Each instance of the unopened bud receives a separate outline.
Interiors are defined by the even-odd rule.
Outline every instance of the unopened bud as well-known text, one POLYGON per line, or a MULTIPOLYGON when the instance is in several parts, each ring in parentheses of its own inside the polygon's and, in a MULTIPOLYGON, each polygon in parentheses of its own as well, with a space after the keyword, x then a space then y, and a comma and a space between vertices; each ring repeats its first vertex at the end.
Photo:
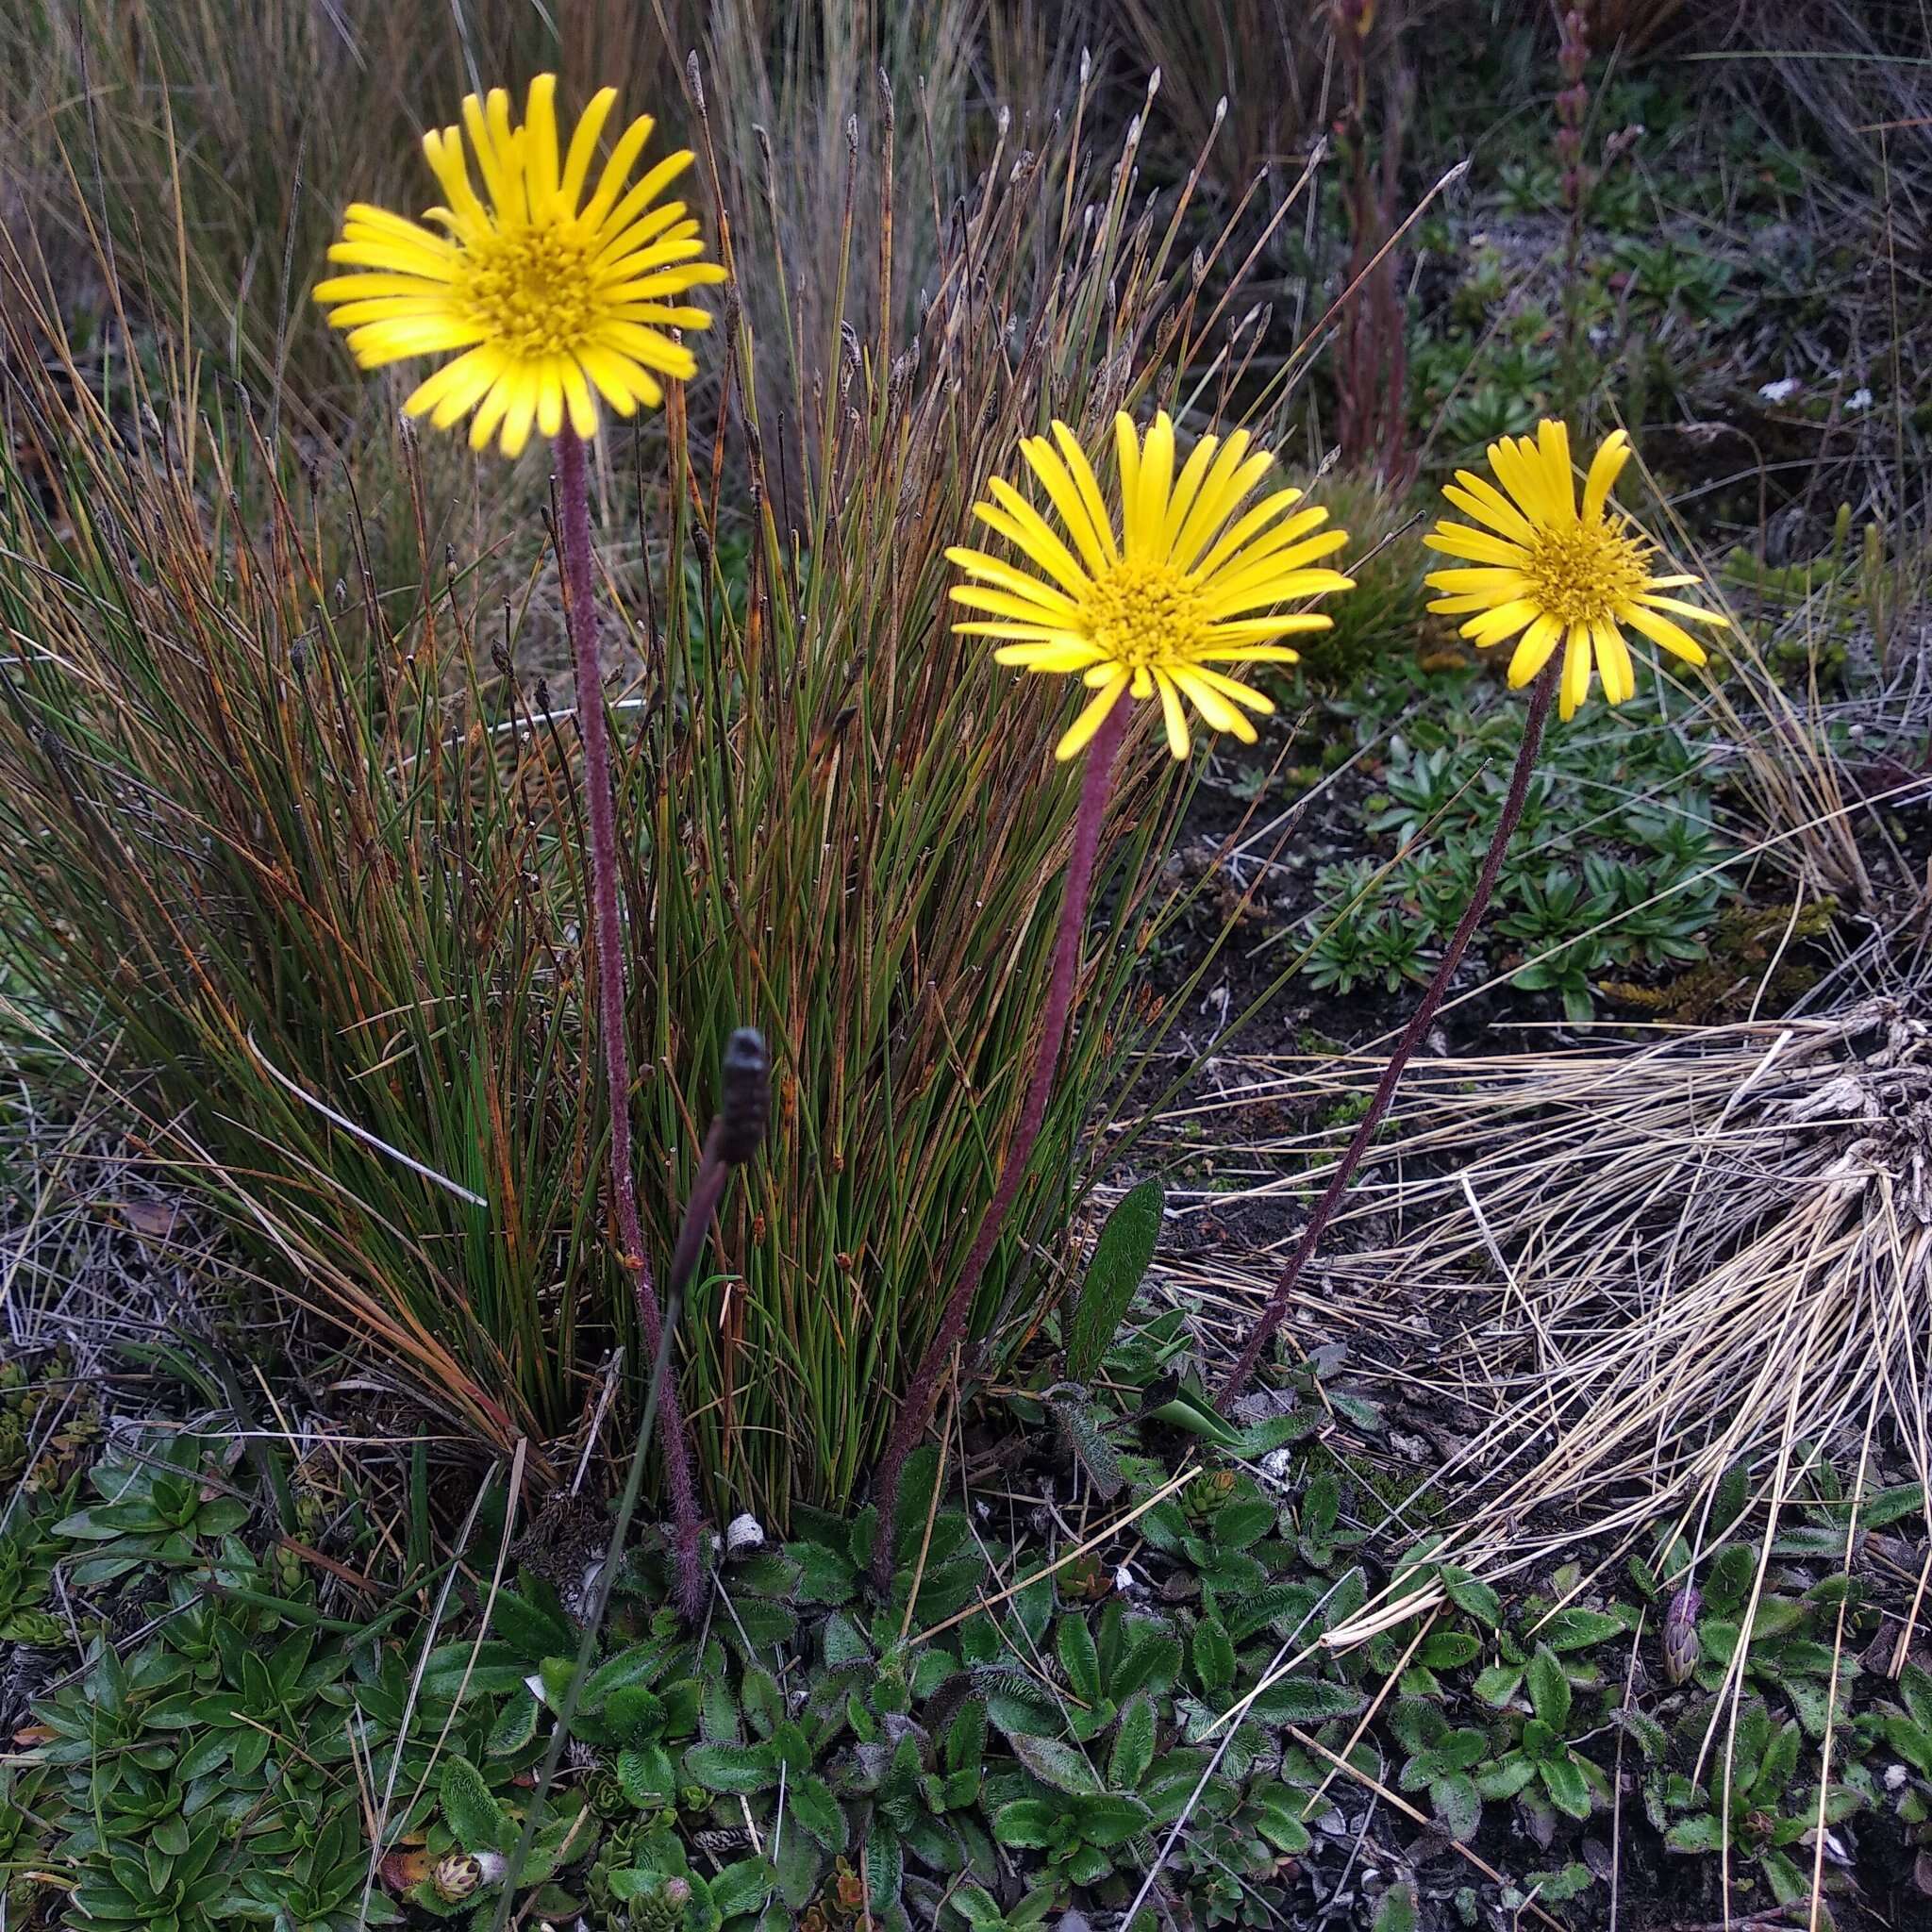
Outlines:
POLYGON ((466 1852, 452 1852, 439 1859, 431 1872, 430 1882, 437 1898, 442 1903, 451 1905, 462 1903, 478 1890, 482 1883, 483 1875, 479 1858, 466 1852))
POLYGON ((1666 1675, 1674 1685, 1681 1685, 1690 1677, 1703 1655, 1696 1623, 1702 1607, 1701 1593, 1688 1583, 1672 1596, 1664 1621, 1661 1641, 1662 1658, 1666 1675))
POLYGON ((724 1057, 722 1103, 719 1113, 721 1126, 720 1154, 727 1165, 741 1165, 751 1159, 762 1142, 767 1130, 771 1102, 770 1061, 764 1040, 755 1028, 740 1028, 731 1035, 724 1057))

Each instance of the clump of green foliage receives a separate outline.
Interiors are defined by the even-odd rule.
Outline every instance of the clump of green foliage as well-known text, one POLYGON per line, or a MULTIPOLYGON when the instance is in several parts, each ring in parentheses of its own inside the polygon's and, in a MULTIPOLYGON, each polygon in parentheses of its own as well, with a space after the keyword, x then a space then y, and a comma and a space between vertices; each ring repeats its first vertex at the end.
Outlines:
MULTIPOLYGON (((1666 717, 1641 724, 1619 719, 1612 730, 1587 717, 1547 738, 1525 809, 1479 941, 1521 990, 1555 994, 1570 1019, 1592 1016, 1607 975, 1666 979, 1703 960, 1728 895, 1725 858, 1704 756, 1690 725, 1666 717)), ((1388 855, 1325 866, 1315 877, 1318 909, 1304 923, 1309 949, 1302 972, 1316 988, 1346 993, 1364 984, 1395 991, 1405 980, 1422 980, 1466 908, 1499 811, 1519 725, 1517 706, 1482 702, 1468 672, 1415 672, 1365 684, 1333 706, 1357 742, 1372 741, 1399 717, 1365 821, 1388 855)))
POLYGON ((1426 593, 1423 580, 1431 559, 1422 541, 1423 519, 1417 507, 1369 472, 1330 471, 1318 477, 1290 477, 1329 511, 1330 524, 1350 533, 1346 570, 1356 588, 1325 608, 1333 628, 1296 639, 1302 675, 1324 690, 1341 690, 1386 665, 1413 656, 1421 634, 1426 593))
POLYGON ((1924 1508, 1916 1484, 1851 1493, 1827 1459, 1803 1447, 1791 1499, 1768 1543, 1739 1471, 1720 1488, 1701 1548, 1667 1533, 1615 1589, 1565 1566, 1509 1597, 1401 1525, 1411 1510, 1375 1472, 1386 1425, 1331 1347, 1292 1372, 1269 1420, 1231 1425, 1174 1367, 1185 1342, 1171 1315, 1132 1312, 1159 1191, 1140 1189, 1108 1220, 1086 1280, 1007 1399, 1024 1413, 1075 1412, 1074 1460, 1112 1475, 1122 1529, 1083 1562, 1065 1562, 1015 1518, 973 1518, 925 1449, 910 1463, 897 1524, 801 1507, 789 1539, 737 1548, 715 1576, 715 1614, 695 1632, 671 1609, 667 1556, 650 1541, 620 1556, 613 1598, 579 1690, 563 1775, 541 1791, 533 1779, 567 1705, 582 1635, 552 1584, 525 1569, 438 1615, 427 1530, 388 1556, 359 1531, 343 1553, 390 1567, 395 1601, 358 1611, 270 1558, 274 1456, 257 1500, 218 1476, 247 1470, 223 1442, 149 1431, 88 1474, 100 1504, 58 1520, 49 1496, 11 1527, 38 1577, 58 1563, 99 1621, 35 1632, 66 1654, 8 1770, 0 1843, 21 1915, 57 1880, 83 1928, 459 1924, 485 1932, 499 1913, 719 1932, 851 1927, 1034 1928, 1061 1911, 1124 1908, 1164 1852, 1152 1901, 1206 1925, 1267 1925, 1293 1872, 1370 1783, 1394 1790, 1460 1845, 1507 1816, 1543 1862, 1483 1888, 1495 1910, 1579 1897, 1600 1884, 1584 1850, 1609 1812, 1620 1766, 1641 1794, 1623 1815, 1703 1881, 1726 1851, 1740 1909, 1807 1896, 1807 1831, 1881 1810, 1914 1842, 1932 1838, 1932 1680, 1916 1668, 1868 1696, 1863 1661, 1886 1607, 1843 1558, 1924 1508), (1434 1605, 1340 1651, 1324 1644, 1383 1588, 1434 1605), (891 1536, 892 1583, 878 1599, 864 1585, 876 1538, 891 1536))

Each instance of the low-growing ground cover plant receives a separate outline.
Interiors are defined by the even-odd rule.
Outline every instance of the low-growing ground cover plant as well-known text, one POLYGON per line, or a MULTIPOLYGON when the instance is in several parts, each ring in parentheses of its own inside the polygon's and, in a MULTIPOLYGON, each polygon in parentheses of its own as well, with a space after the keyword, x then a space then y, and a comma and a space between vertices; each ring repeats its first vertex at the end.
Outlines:
MULTIPOLYGON (((570 1695, 581 1629, 541 1573, 499 1565, 505 1492, 490 1484, 468 1566, 480 1587, 449 1594, 440 1538, 411 1557, 363 1524, 284 1563, 275 1554, 275 1491, 314 1500, 276 1450, 276 1481, 247 1484, 231 1524, 172 1574, 125 1571, 69 1584, 77 1622, 32 1634, 45 1660, 10 1763, 10 1907, 30 1917, 65 1897, 86 1924, 494 1923, 501 1915, 739 1928, 874 1916, 880 1924, 1028 1924, 1071 1909, 1266 1925, 1369 1824, 1378 1790, 1429 1828, 1406 1856, 1433 1897, 1464 1886, 1487 1911, 1601 1903, 1609 1877, 1592 1846, 1614 1820, 1710 1897, 1725 1854, 1741 1914, 1809 1896, 1814 1822, 1883 1839, 1907 1868, 1923 1837, 1927 1683, 1916 1665, 1853 1714, 1888 1619, 1910 1595, 1910 1573, 1844 1559, 1851 1529, 1880 1545, 1920 1506, 1914 1489, 1857 1490, 1830 1460, 1812 1458, 1769 1549, 1743 1480, 1728 1485, 1701 1548, 1670 1534, 1595 1579, 1572 1565, 1503 1593, 1419 1543, 1389 1542, 1390 1507, 1346 1441, 1374 1449, 1384 1426, 1332 1361, 1305 1407, 1220 1439, 1204 1401, 1174 1474, 1158 1324, 1108 1332, 1087 1395, 1115 1443, 1117 1499, 1083 1543, 1036 1538, 1023 1511, 949 1497, 931 1449, 908 1464, 885 1596, 865 1588, 879 1520, 804 1510, 790 1539, 738 1542, 716 1579, 716 1615, 694 1629, 676 1613, 668 1544, 627 1552, 572 1717, 568 1769, 545 1792, 534 1776, 570 1695), (1441 1607, 1336 1654, 1322 1643, 1388 1581, 1437 1583, 1441 1607), (1363 1417, 1366 1434, 1323 1420, 1324 1400, 1363 1417)), ((98 1542, 49 1498, 15 1525, 76 1580, 98 1542)), ((184 1440, 166 1425, 127 1444, 136 1459, 184 1440)), ((196 1453, 240 1470, 235 1444, 202 1437, 196 1453)), ((1113 1303, 1103 1283, 1089 1290, 1087 1331, 1113 1303)), ((126 1487, 100 1463, 90 1487, 126 1487)))

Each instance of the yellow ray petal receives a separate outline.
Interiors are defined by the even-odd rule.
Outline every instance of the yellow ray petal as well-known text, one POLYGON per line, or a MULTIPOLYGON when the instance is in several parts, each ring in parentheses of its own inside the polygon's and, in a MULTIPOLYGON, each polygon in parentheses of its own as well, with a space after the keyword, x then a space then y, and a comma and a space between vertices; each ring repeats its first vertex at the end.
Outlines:
POLYGON ((1600 671, 1607 701, 1612 705, 1621 704, 1636 694, 1634 673, 1626 642, 1613 623, 1597 623, 1591 628, 1597 664, 1600 671))
POLYGON ((1024 438, 1020 444, 1021 452, 1050 497, 1089 572, 1097 576, 1109 569, 1113 558, 1093 525, 1084 498, 1062 460, 1044 438, 1024 438))
POLYGON ((1249 455, 1252 440, 1246 431, 1237 429, 1227 437, 1171 546, 1171 559, 1178 569, 1193 572, 1206 546, 1243 500, 1275 464, 1273 455, 1264 449, 1249 455))
POLYGON ((1125 556, 1136 558, 1141 553, 1138 529, 1141 443, 1132 418, 1121 411, 1114 419, 1115 444, 1123 509, 1123 549, 1125 556))
MULTIPOLYGON (((327 252, 328 260, 345 265, 392 271, 441 284, 453 283, 459 268, 453 250, 448 256, 433 253, 423 246, 393 242, 344 241, 331 244, 327 252)), ((444 246, 437 237, 426 238, 439 248, 444 246)))
POLYGON ((695 374, 695 359, 691 350, 658 332, 636 324, 613 319, 605 321, 597 332, 601 345, 618 348, 646 366, 686 381, 695 374))
POLYGON ((433 412, 434 427, 448 428, 480 400, 504 369, 507 358, 495 345, 487 343, 473 348, 435 371, 413 391, 403 405, 405 413, 415 417, 433 412))
POLYGON ((1524 439, 1529 453, 1514 439, 1506 437, 1489 446, 1487 454, 1492 471, 1532 525, 1545 525, 1555 519, 1556 506, 1544 485, 1535 453, 1536 446, 1524 439))
POLYGON ((1214 434, 1206 434, 1197 439, 1171 490, 1158 544, 1161 554, 1171 556, 1177 537, 1198 494, 1221 441, 1214 434))
POLYGON ((1226 527, 1201 559, 1190 567, 1189 575, 1196 584, 1205 584, 1265 531, 1269 525, 1303 498, 1299 489, 1286 488, 1268 494, 1226 527))
POLYGON ((470 181, 460 130, 453 127, 426 131, 423 138, 425 155, 449 200, 450 208, 466 240, 474 241, 489 234, 493 224, 470 181))
POLYGON ((482 341, 488 333, 482 325, 447 318, 425 318, 366 324, 349 331, 344 341, 365 369, 400 359, 462 348, 482 341))
POLYGON ((1178 760, 1187 758, 1191 750, 1191 740, 1186 715, 1177 689, 1169 674, 1157 669, 1155 678, 1161 704, 1167 742, 1172 757, 1178 760))
POLYGON ((561 377, 568 412, 573 427, 579 438, 588 441, 594 437, 599 426, 599 416, 591 388, 578 360, 574 356, 562 358, 561 377))
POLYGON ((1561 420, 1544 419, 1539 425, 1537 446, 1541 456, 1541 473, 1543 483, 1562 521, 1573 522, 1576 517, 1574 488, 1567 426, 1561 420))
POLYGON ((1481 566, 1465 569, 1448 569, 1428 574, 1424 580, 1428 587, 1455 593, 1493 593, 1496 601, 1529 593, 1532 581, 1520 571, 1504 567, 1481 566))
POLYGON ((1174 475, 1175 441, 1173 421, 1164 410, 1158 412, 1142 446, 1138 479, 1138 519, 1141 543, 1148 557, 1163 555, 1162 540, 1174 475))
POLYGON ((615 87, 607 87, 597 92, 587 105, 574 131, 558 184, 559 204, 566 213, 575 214, 596 145, 606 122, 619 95, 615 87))
POLYGON ((385 297, 355 301, 334 308, 327 318, 332 327, 346 329, 380 320, 399 320, 449 319, 456 312, 448 291, 443 291, 432 294, 385 297))
POLYGON ((1205 671, 1176 665, 1170 668, 1170 673, 1180 691, 1186 695, 1208 724, 1215 729, 1227 731, 1242 741, 1249 743, 1257 742, 1257 733, 1248 719, 1208 682, 1208 674, 1205 671))
POLYGON ((1019 547, 1077 599, 1085 595, 1090 582, 1071 551, 1027 501, 1002 477, 990 478, 988 488, 1006 521, 1003 525, 991 512, 991 507, 985 504, 975 505, 975 514, 1016 542, 1019 547))
MULTIPOLYGON (((1587 475, 1583 493, 1582 515, 1586 522, 1597 521, 1602 515, 1611 489, 1632 452, 1626 433, 1620 429, 1611 432, 1595 452, 1587 475)), ((1606 672, 1607 693, 1609 676, 1606 672)))
POLYGON ((562 358, 554 355, 544 358, 538 376, 538 430, 545 438, 555 438, 561 430, 564 412, 564 396, 562 377, 562 358))
POLYGON ((1636 601, 1650 608, 1671 613, 1718 627, 1729 627, 1729 620, 1722 613, 1674 598, 1645 593, 1636 601))
POLYGON ((1541 672, 1563 635, 1563 627, 1557 621, 1546 615, 1539 615, 1530 625, 1517 643, 1508 665, 1507 678, 1511 688, 1520 689, 1527 685, 1541 672))
POLYGON ((1071 620, 1077 616, 1078 608, 1075 602, 1047 583, 986 552, 965 546, 950 546, 944 554, 949 561, 1062 619, 1071 620))
POLYGON ((654 130, 655 121, 646 114, 632 121, 613 147, 605 163, 595 190, 578 216, 581 223, 591 232, 597 232, 623 192, 631 169, 654 130))
POLYGON ((606 225, 611 238, 602 243, 591 260, 593 275, 600 283, 614 284, 636 273, 630 265, 635 258, 648 258, 654 251, 652 245, 688 224, 695 225, 685 202, 674 200, 649 211, 619 231, 606 225))
POLYGON ((1522 630, 1541 614, 1535 604, 1525 600, 1518 600, 1494 607, 1460 625, 1460 635, 1486 648, 1507 640, 1522 630))
POLYGON ((643 373, 639 366, 614 350, 594 343, 581 346, 577 352, 578 363, 600 395, 623 415, 634 413, 639 398, 638 379, 643 373))
POLYGON ((1525 570, 1531 559, 1523 548, 1491 534, 1449 522, 1440 522, 1434 530, 1425 534, 1423 540, 1425 546, 1441 554, 1518 570, 1525 570))
POLYGON ((528 440, 538 408, 540 384, 536 372, 526 364, 515 372, 515 384, 508 408, 505 414, 500 444, 504 456, 513 458, 521 454, 528 440))
POLYGON ((1273 715, 1277 708, 1270 697, 1234 677, 1198 663, 1192 663, 1189 668, 1196 675, 1207 682, 1219 693, 1260 715, 1273 715))
MULTIPOLYGON (((1023 668, 1038 672, 1066 675, 1086 670, 1101 658, 1091 645, 1055 633, 1016 641, 1003 642, 992 654, 994 661, 1003 666, 1023 668)), ((956 626, 960 635, 968 634, 968 626, 956 626)), ((980 626, 972 626, 973 633, 979 633, 980 626)))
POLYGON ((1110 678, 1084 708, 1055 747, 1056 759, 1066 761, 1078 755, 1091 740, 1125 690, 1129 680, 1127 672, 1120 672, 1110 678))
POLYGON ((524 158, 532 216, 541 217, 551 212, 557 200, 559 175, 559 147, 555 109, 556 74, 540 74, 531 79, 526 97, 524 158))
POLYGON ((666 187, 694 162, 694 156, 691 150, 679 150, 659 160, 638 180, 616 205, 602 214, 595 225, 599 239, 607 249, 623 239, 623 234, 662 192, 666 187))
MULTIPOLYGON (((1324 631, 1332 627, 1334 619, 1323 612, 1295 612, 1265 617, 1225 621, 1212 626, 1208 634, 1217 648, 1281 636, 1324 631)), ((1205 650, 1190 654, 1205 660, 1212 654, 1205 650)))
MULTIPOLYGON (((1259 536, 1245 541, 1198 580, 1202 589, 1214 593, 1229 588, 1236 579, 1248 577, 1296 547, 1297 541, 1327 521, 1328 511, 1320 506, 1313 506, 1286 518, 1259 536)), ((1345 531, 1327 531, 1319 540, 1330 551, 1343 546, 1348 540, 1345 531)))
POLYGON ((505 370, 480 402, 470 425, 469 441, 472 449, 480 452, 491 442, 503 417, 513 391, 512 365, 505 370))
POLYGON ((1051 425, 1052 434, 1070 475, 1087 510, 1091 525, 1109 561, 1117 560, 1119 554, 1114 536, 1112 523, 1095 473, 1077 439, 1067 425, 1057 420, 1051 425))
POLYGON ((1480 525, 1509 541, 1528 544, 1536 542, 1536 527, 1500 491, 1469 471, 1457 472, 1458 483, 1443 486, 1443 495, 1480 525))
MULTIPOLYGON (((1258 641, 1253 643, 1198 649, 1191 653, 1191 660, 1196 664, 1274 662, 1291 664, 1301 661, 1301 654, 1291 646, 1258 641)), ((1332 620, 1323 619, 1323 626, 1326 627, 1332 620)))
POLYGON ((493 208, 500 213, 508 212, 512 200, 509 155, 499 153, 487 118, 483 100, 473 94, 464 97, 461 108, 462 121, 476 158, 487 194, 493 208))
POLYGON ((964 584, 954 587, 949 592, 949 600, 966 608, 986 611, 1029 623, 1044 622, 1059 629, 1068 629, 1070 612, 1063 607, 1042 605, 1030 597, 975 584, 964 584))
POLYGON ((1572 718, 1587 697, 1591 676, 1591 651, 1588 625, 1574 623, 1569 628, 1561 678, 1559 711, 1564 721, 1572 718))
POLYGON ((955 623, 952 627, 954 634, 962 637, 981 637, 1028 644, 1041 644, 1051 641, 1063 634, 1055 626, 1045 623, 1036 624, 990 619, 955 623))
POLYGON ((347 275, 328 278, 317 283, 311 292, 315 300, 326 307, 345 302, 386 296, 421 296, 446 303, 452 299, 449 283, 411 274, 359 273, 347 275))
POLYGON ((1681 659, 1694 666, 1707 663, 1707 655, 1701 644, 1669 619, 1641 606, 1632 606, 1620 613, 1621 619, 1681 659))

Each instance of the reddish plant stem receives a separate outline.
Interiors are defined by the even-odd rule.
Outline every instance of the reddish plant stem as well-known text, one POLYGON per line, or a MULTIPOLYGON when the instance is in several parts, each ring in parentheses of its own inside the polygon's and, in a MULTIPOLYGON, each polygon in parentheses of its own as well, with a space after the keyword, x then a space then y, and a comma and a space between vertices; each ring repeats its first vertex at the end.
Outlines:
POLYGON ((874 1585, 883 1593, 891 1581, 897 1498, 905 1464, 930 1419, 943 1371, 964 1335, 980 1279, 996 1245, 1040 1134, 1072 1005, 1091 884, 1117 757, 1132 707, 1124 693, 1108 713, 1087 751, 1038 1052, 1017 1126, 989 1204, 936 1332, 908 1389, 874 1476, 874 1498, 877 1507, 873 1571, 874 1585))
POLYGON ((1468 906, 1430 982, 1393 1048, 1365 1113, 1277 1279, 1271 1300, 1253 1329, 1241 1357, 1218 1391, 1216 1407, 1223 1413, 1244 1388, 1263 1352, 1283 1319, 1297 1280, 1320 1242, 1374 1135, 1391 1108, 1406 1066, 1439 1010, 1457 966, 1490 903, 1509 843, 1521 817, 1563 658, 1559 648, 1537 678, 1526 708, 1516 763, 1493 835, 1468 906))
MULTIPOLYGON (((608 1186, 623 1253, 620 1257, 632 1281, 648 1359, 658 1359, 664 1328, 639 1222, 628 1108, 630 1086, 613 771, 598 644, 585 445, 567 419, 555 439, 566 623, 574 658, 576 720, 583 750, 590 843, 591 908, 604 1062, 610 1120, 608 1186)), ((699 1519, 689 1442, 673 1373, 664 1377, 662 1445, 674 1512, 674 1541, 679 1607, 693 1619, 704 1609, 704 1581, 699 1554, 699 1519)))
POLYGON ((722 1121, 714 1118, 704 1143, 701 1158, 667 1276, 667 1291, 674 1305, 683 1302, 732 1170, 724 1158, 724 1126, 722 1121))

